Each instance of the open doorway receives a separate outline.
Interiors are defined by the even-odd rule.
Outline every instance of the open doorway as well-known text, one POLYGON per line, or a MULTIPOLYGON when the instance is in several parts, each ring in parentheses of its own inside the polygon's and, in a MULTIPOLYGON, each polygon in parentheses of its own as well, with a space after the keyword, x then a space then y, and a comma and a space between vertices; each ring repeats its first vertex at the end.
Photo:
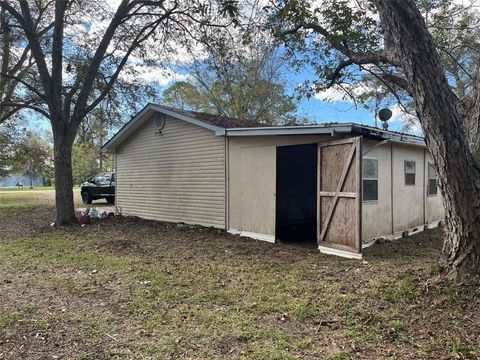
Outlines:
POLYGON ((316 243, 317 229, 317 144, 307 144, 301 145, 281 146, 277 147, 276 167, 276 239, 284 242, 307 243, 316 243))

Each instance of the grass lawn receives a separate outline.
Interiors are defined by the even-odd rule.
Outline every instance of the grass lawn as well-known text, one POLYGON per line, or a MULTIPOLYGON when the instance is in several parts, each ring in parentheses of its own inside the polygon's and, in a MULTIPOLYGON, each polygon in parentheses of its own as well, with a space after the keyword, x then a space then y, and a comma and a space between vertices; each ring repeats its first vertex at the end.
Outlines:
POLYGON ((23 188, 11 187, 0 187, 0 191, 20 191, 20 192, 44 190, 53 190, 56 188, 53 186, 38 186, 34 187, 31 189, 27 186, 23 185, 25 186, 23 188))
POLYGON ((55 218, 51 195, 27 193, 0 194, 0 359, 356 359, 475 359, 480 357, 480 289, 438 279, 436 263, 441 247, 441 230, 421 234, 406 240, 376 245, 365 251, 364 262, 321 255, 313 248, 288 245, 275 245, 236 237, 217 230, 168 224, 123 217, 97 221, 84 227, 55 228, 48 225, 55 218))
MULTIPOLYGON (((55 186, 37 186, 30 189, 29 186, 24 186, 24 188, 10 187, 0 187, 0 192, 6 192, 4 191, 15 192, 26 192, 30 191, 49 190, 55 190, 55 186)), ((74 191, 78 191, 80 187, 78 186, 74 186, 74 191)))

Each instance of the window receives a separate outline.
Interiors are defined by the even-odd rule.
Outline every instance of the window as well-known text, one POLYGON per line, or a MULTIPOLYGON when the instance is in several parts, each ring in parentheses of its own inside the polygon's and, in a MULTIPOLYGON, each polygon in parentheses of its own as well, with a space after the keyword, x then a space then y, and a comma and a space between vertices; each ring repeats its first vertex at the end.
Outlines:
POLYGON ((374 201, 378 200, 378 160, 376 159, 364 158, 362 162, 363 181, 362 192, 363 197, 363 201, 374 201))
POLYGON ((405 181, 405 185, 415 185, 415 169, 416 165, 415 161, 410 161, 406 160, 404 161, 405 181))
POLYGON ((94 178, 94 183, 98 184, 103 182, 107 180, 106 179, 105 176, 101 175, 99 175, 94 178))
POLYGON ((438 190, 437 187, 437 176, 434 168, 432 163, 428 163, 428 180, 427 193, 429 196, 433 196, 437 195, 438 190))

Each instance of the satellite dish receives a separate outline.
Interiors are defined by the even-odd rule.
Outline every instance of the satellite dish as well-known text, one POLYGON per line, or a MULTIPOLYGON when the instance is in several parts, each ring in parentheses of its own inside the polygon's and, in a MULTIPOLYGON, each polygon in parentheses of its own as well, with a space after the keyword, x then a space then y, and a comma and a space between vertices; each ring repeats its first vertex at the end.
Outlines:
POLYGON ((387 108, 384 108, 380 110, 378 114, 380 120, 383 122, 382 127, 384 130, 388 130, 388 125, 387 121, 392 117, 392 112, 391 110, 387 108))
POLYGON ((165 115, 161 113, 159 113, 155 118, 154 124, 155 122, 155 128, 157 132, 159 132, 163 129, 165 122, 165 115))
POLYGON ((387 108, 384 108, 379 111, 378 115, 380 119, 380 120, 384 122, 389 120, 392 116, 392 112, 391 110, 387 108))

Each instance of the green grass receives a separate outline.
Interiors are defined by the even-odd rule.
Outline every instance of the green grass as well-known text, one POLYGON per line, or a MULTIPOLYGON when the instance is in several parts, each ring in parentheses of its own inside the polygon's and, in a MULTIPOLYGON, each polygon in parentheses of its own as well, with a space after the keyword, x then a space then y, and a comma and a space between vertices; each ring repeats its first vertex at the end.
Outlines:
MULTIPOLYGON (((24 185, 24 188, 10 187, 0 187, 0 192, 29 192, 33 191, 50 190, 55 190, 55 186, 33 186, 35 187, 31 188, 28 186, 24 185)), ((81 187, 77 186, 72 187, 75 190, 77 190, 81 187)))
POLYGON ((30 188, 29 186, 25 185, 24 186, 22 190, 22 188, 12 187, 0 187, 0 191, 4 191, 21 192, 33 191, 44 190, 53 190, 56 188, 53 186, 36 186, 31 189, 30 188))
MULTIPOLYGON (((474 359, 479 353, 478 331, 480 289, 444 281, 431 285, 431 278, 441 244, 438 232, 422 234, 423 255, 419 257, 415 237, 402 244, 387 244, 369 249, 365 256, 369 264, 322 255, 313 249, 266 244, 217 233, 213 230, 170 227, 162 224, 129 219, 115 219, 95 222, 87 227, 56 228, 0 241, 0 339, 9 337, 8 348, 12 357, 39 358, 39 353, 78 359, 133 358, 260 359, 364 359, 419 358, 450 358, 452 354, 474 359), (38 342, 43 336, 49 341, 38 342)), ((0 214, 21 214, 28 209, 38 212, 52 206, 51 200, 25 193, 0 195, 0 214)), ((16 226, 12 216, 2 217, 5 227, 16 226)), ((5 353, 5 343, 0 342, 0 354, 5 353)))

